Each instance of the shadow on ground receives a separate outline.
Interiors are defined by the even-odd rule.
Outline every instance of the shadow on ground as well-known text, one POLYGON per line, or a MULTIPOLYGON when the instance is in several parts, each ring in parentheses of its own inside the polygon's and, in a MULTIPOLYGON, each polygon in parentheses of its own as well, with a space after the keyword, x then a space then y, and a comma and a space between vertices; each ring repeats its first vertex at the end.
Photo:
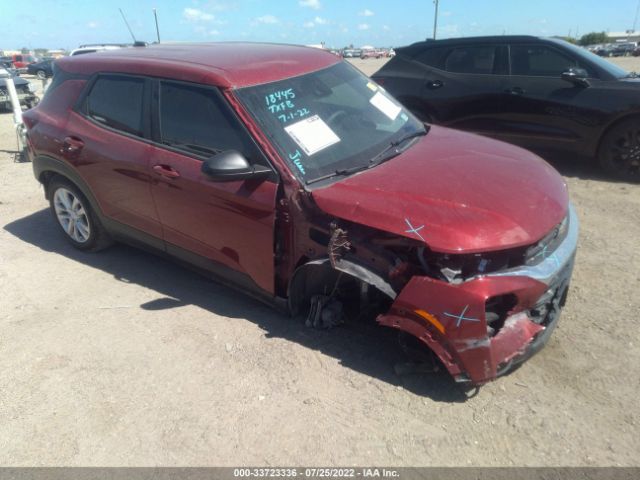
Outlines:
POLYGON ((450 402, 463 402, 467 397, 446 372, 432 373, 410 373, 399 376, 395 373, 394 366, 403 364, 408 361, 398 346, 395 331, 374 325, 349 325, 329 331, 314 330, 242 294, 208 279, 162 257, 123 245, 117 245, 105 251, 95 254, 81 252, 69 245, 63 237, 49 211, 45 209, 6 225, 4 229, 21 240, 46 251, 58 254, 113 275, 115 280, 140 285, 155 291, 162 295, 158 299, 139 305, 144 310, 163 310, 188 305, 194 305, 218 315, 251 321, 264 330, 267 338, 284 338, 338 359, 343 366, 437 401, 450 402))

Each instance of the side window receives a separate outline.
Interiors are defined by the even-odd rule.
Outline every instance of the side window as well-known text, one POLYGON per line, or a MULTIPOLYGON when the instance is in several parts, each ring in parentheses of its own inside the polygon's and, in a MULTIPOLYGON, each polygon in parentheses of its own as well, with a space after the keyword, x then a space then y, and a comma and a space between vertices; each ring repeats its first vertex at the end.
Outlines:
POLYGON ((213 90, 209 88, 170 82, 160 82, 160 101, 159 112, 160 140, 163 144, 183 150, 187 152, 206 157, 219 152, 232 149, 241 152, 249 159, 255 158, 255 152, 240 125, 223 101, 213 90))
POLYGON ((16 55, 15 57, 15 61, 18 62, 22 62, 23 60, 23 59, 22 55, 16 55))
POLYGON ((454 73, 481 74, 490 74, 494 73, 494 67, 496 60, 496 46, 464 46, 466 47, 454 48, 447 56, 445 62, 445 70, 454 73))
POLYGON ((121 131, 143 137, 143 124, 142 120, 143 104, 144 80, 139 78, 112 76, 100 76, 94 84, 87 98, 86 111, 91 118, 102 124, 121 131))
POLYGON ((427 66, 439 69, 444 69, 444 58, 449 49, 444 48, 440 48, 428 47, 413 57, 413 61, 414 60, 423 64, 427 66))
POLYGON ((573 67, 577 67, 584 68, 575 60, 563 54, 555 49, 541 45, 512 45, 510 49, 511 69, 512 75, 537 76, 560 77, 561 73, 573 67))

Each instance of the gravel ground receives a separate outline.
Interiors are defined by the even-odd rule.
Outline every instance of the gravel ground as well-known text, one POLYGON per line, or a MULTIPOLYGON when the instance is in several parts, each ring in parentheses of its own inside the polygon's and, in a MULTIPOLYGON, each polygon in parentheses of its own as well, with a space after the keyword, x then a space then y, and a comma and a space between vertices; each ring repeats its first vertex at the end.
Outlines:
MULTIPOLYGON (((163 259, 123 245, 98 254, 84 254, 71 249, 58 232, 29 163, 15 163, 16 149, 10 113, 0 113, 0 428, 0 465, 168 466, 241 465, 531 465, 637 465, 640 454, 638 395, 640 391, 638 326, 640 274, 640 186, 604 180, 593 167, 582 164, 557 164, 567 181, 582 224, 580 246, 568 303, 557 329, 546 348, 517 371, 482 388, 474 398, 464 398, 446 375, 394 374, 394 367, 403 358, 382 328, 345 328, 327 332, 312 331, 257 303, 163 259)), ((353 61, 368 74, 380 67, 376 60, 353 61)), ((631 70, 638 59, 622 59, 631 70)))

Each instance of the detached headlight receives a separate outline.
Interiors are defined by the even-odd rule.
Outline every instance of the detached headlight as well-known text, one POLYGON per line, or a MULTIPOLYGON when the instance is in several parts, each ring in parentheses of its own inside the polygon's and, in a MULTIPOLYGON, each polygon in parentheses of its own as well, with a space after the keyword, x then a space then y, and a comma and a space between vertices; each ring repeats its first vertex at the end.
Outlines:
POLYGON ((28 84, 28 88, 31 93, 35 93, 37 90, 37 85, 36 87, 33 83, 29 82, 28 84))

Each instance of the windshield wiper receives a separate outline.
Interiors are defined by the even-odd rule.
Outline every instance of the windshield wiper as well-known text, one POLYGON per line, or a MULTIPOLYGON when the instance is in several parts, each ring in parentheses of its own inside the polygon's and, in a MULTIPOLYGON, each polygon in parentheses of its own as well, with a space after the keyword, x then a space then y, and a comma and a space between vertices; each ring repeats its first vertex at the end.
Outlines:
POLYGON ((633 71, 629 73, 624 77, 622 78, 638 78, 639 76, 639 74, 637 72, 633 71))
POLYGON ((330 178, 337 176, 349 175, 366 169, 371 168, 372 165, 369 164, 365 165, 361 165, 343 169, 337 169, 331 172, 321 176, 311 179, 305 181, 307 185, 321 181, 330 178))
POLYGON ((383 149, 383 150, 370 160, 371 166, 376 166, 400 154, 402 152, 396 148, 406 141, 417 137, 426 135, 431 127, 425 126, 425 130, 420 130, 408 133, 396 140, 390 142, 388 146, 383 149))
POLYGON ((404 135, 398 139, 390 142, 383 150, 369 161, 368 164, 355 166, 350 168, 338 169, 324 175, 305 181, 307 185, 338 176, 348 175, 372 168, 400 154, 400 150, 395 149, 397 147, 406 141, 427 134, 429 130, 430 126, 425 126, 424 130, 415 131, 404 135))

